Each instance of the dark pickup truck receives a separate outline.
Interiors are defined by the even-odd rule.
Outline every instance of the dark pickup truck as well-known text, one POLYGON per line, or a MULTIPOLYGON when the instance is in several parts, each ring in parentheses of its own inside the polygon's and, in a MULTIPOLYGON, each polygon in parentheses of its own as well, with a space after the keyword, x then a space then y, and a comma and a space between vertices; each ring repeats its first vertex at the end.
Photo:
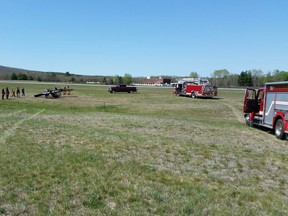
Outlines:
POLYGON ((121 92, 125 92, 132 93, 137 92, 137 88, 133 86, 128 86, 123 84, 119 84, 121 85, 111 86, 108 88, 108 92, 112 93, 121 92))

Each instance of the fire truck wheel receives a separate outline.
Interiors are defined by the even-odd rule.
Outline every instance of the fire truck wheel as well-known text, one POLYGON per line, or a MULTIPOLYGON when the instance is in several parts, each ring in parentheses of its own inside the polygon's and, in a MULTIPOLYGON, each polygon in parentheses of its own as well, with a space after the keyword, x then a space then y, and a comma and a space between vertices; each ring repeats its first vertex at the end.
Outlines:
POLYGON ((191 98, 196 98, 196 96, 195 92, 192 92, 191 94, 191 98))
POLYGON ((284 127, 283 120, 282 119, 278 119, 275 126, 275 134, 276 138, 280 139, 284 139, 284 135, 285 135, 284 131, 284 127))
POLYGON ((253 126, 253 122, 250 121, 248 113, 246 116, 245 114, 245 121, 246 125, 253 127, 254 125, 253 126))

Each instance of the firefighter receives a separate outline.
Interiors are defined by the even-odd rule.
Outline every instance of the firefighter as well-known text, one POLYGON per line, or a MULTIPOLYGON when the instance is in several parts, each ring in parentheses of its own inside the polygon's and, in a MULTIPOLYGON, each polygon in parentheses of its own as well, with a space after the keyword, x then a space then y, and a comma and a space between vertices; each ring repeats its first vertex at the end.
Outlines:
POLYGON ((69 86, 67 86, 67 95, 70 95, 69 86))
POLYGON ((16 92, 18 99, 20 96, 20 90, 18 86, 16 92))
POLYGON ((9 99, 10 92, 8 87, 6 87, 5 96, 6 94, 6 99, 9 99))
POLYGON ((6 89, 2 88, 2 100, 4 100, 5 94, 5 90, 6 89))
POLYGON ((11 97, 16 97, 15 94, 15 90, 16 89, 12 88, 12 93, 11 97))

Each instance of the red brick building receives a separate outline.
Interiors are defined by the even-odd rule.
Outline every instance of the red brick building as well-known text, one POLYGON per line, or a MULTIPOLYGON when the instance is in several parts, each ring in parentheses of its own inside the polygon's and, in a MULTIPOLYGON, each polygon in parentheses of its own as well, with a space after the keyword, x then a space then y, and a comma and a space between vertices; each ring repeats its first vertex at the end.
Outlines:
POLYGON ((165 85, 170 85, 171 83, 171 79, 165 78, 160 78, 162 77, 156 78, 148 78, 150 77, 143 79, 139 80, 141 84, 148 85, 154 85, 158 86, 165 85))

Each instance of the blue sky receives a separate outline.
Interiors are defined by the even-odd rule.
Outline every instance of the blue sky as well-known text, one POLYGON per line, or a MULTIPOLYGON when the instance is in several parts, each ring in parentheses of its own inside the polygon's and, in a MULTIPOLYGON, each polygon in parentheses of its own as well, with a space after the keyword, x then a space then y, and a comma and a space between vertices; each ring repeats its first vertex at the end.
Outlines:
POLYGON ((242 71, 255 69, 261 70, 265 73, 276 69, 288 71, 288 61, 287 57, 288 45, 288 0, 154 0, 20 0, 0 0, 0 65, 35 70, 59 72, 67 72, 86 75, 122 75, 128 73, 135 77, 141 76, 164 75, 186 76, 195 71, 201 76, 210 76, 215 70, 226 69, 231 73, 238 74, 242 71))

